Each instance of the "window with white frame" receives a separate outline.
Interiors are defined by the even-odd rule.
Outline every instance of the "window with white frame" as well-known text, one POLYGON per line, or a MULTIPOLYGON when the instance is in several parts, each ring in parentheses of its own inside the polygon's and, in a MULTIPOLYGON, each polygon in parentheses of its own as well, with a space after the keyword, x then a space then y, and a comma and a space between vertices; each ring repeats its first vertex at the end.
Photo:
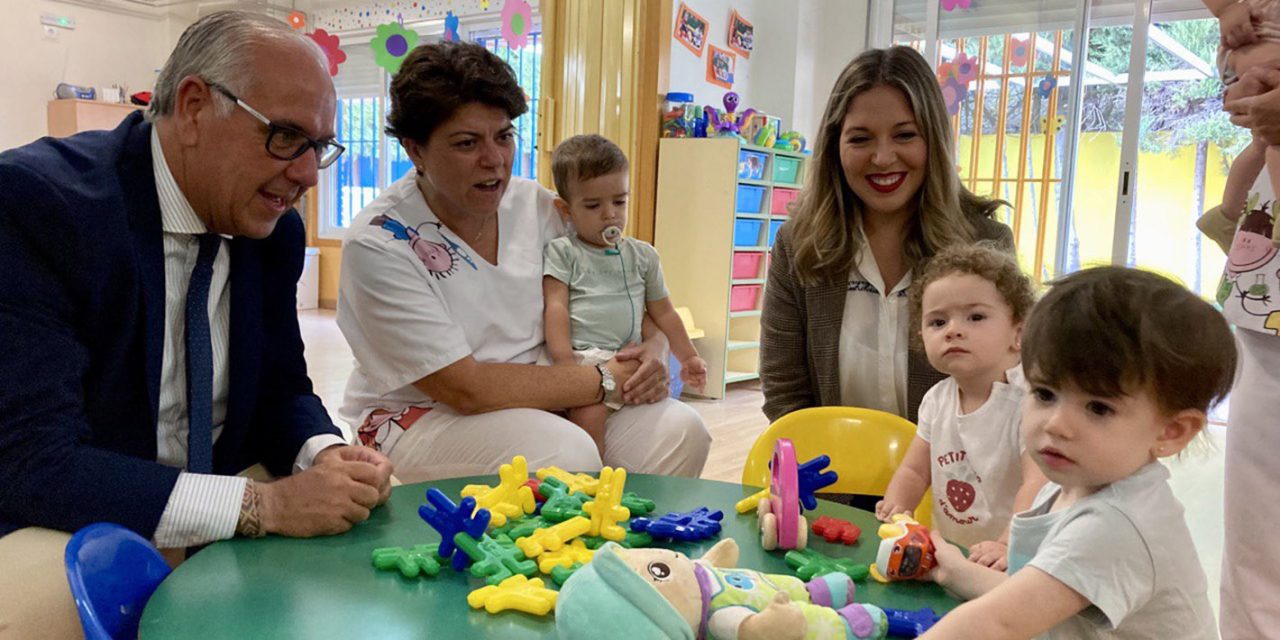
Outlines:
MULTIPOLYGON (((335 128, 338 142, 348 149, 322 176, 320 187, 318 234, 320 238, 339 239, 353 218, 385 188, 413 167, 398 141, 385 134, 385 115, 389 107, 390 76, 375 63, 366 39, 351 39, 343 48, 348 58, 334 79, 338 100, 335 128)), ((510 49, 493 25, 475 25, 469 29, 464 26, 464 37, 481 44, 499 56, 511 66, 529 102, 530 110, 514 121, 518 136, 512 174, 532 179, 536 177, 536 127, 542 52, 541 34, 536 26, 525 48, 510 49)), ((440 34, 423 34, 420 44, 438 41, 440 34)))

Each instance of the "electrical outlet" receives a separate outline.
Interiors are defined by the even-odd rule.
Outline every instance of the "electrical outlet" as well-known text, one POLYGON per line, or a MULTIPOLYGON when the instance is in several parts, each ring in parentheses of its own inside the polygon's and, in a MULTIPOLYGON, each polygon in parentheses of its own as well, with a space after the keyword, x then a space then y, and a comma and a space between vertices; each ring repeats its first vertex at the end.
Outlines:
POLYGON ((59 30, 53 26, 43 25, 43 38, 47 40, 58 40, 59 34, 59 30))

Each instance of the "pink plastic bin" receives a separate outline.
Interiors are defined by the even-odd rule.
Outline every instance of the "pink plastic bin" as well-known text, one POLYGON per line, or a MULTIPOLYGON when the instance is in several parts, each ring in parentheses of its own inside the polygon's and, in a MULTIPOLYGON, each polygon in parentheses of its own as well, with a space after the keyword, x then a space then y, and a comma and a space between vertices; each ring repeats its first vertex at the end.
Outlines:
POLYGON ((775 215, 789 215, 788 205, 797 198, 800 190, 776 187, 772 190, 771 203, 771 213, 775 215))
POLYGON ((757 299, 762 288, 762 285, 733 285, 731 289, 730 311, 747 311, 756 309, 757 299))
POLYGON ((760 277, 759 267, 764 254, 761 252, 736 252, 733 254, 732 273, 732 278, 737 279, 750 279, 760 277))

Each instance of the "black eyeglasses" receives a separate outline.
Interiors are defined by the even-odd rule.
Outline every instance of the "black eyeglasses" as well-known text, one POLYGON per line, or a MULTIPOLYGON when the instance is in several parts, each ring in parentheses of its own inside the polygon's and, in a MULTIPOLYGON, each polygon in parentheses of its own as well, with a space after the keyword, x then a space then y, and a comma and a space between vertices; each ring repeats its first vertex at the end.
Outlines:
POLYGON ((281 160, 292 161, 312 149, 316 150, 318 161, 318 168, 326 168, 335 162, 345 151, 345 147, 333 141, 317 141, 296 128, 275 123, 248 105, 227 89, 219 84, 206 81, 207 85, 223 95, 268 127, 269 131, 265 144, 266 151, 273 157, 281 160))

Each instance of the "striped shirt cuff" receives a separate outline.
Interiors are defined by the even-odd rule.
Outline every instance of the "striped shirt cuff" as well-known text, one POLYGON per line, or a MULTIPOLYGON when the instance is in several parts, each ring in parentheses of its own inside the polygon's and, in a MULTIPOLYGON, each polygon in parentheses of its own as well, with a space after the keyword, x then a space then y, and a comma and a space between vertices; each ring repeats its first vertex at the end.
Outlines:
POLYGON ((295 459, 293 473, 300 473, 311 467, 317 454, 331 446, 349 444, 346 440, 341 437, 331 434, 324 434, 310 437, 300 449, 295 459))
POLYGON ((155 531, 154 542, 158 548, 185 548, 234 537, 244 492, 249 479, 243 477, 188 473, 180 474, 155 531))

